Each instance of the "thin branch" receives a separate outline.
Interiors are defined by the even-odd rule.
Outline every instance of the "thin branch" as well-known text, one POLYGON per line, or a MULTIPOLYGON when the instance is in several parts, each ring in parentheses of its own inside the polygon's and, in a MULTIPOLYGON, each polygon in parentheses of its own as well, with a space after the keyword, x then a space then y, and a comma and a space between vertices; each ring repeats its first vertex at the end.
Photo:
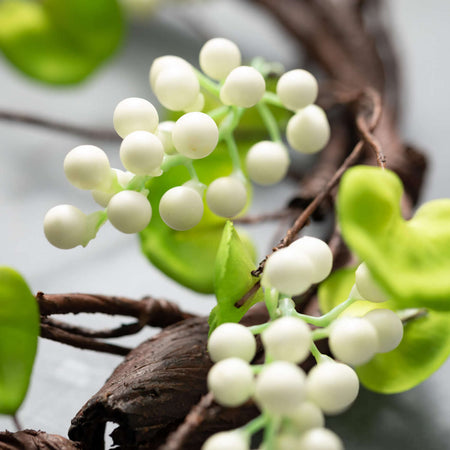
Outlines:
POLYGON ((16 412, 16 414, 12 415, 12 419, 17 431, 21 431, 23 428, 19 419, 16 412))
POLYGON ((266 222, 271 221, 275 221, 283 219, 289 217, 295 213, 295 209, 290 207, 271 213, 267 213, 250 216, 246 216, 239 218, 234 219, 233 222, 236 224, 257 224, 266 222))

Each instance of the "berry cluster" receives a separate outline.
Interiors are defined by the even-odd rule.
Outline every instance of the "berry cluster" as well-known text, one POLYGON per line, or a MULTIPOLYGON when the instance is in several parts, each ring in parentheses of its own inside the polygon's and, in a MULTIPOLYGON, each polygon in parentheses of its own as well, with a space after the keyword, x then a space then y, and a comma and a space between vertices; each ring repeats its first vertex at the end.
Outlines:
POLYGON ((262 415, 238 430, 215 434, 204 443, 203 450, 216 450, 230 448, 249 449, 252 435, 265 427, 264 441, 261 449, 342 450, 343 445, 339 437, 324 427, 324 415, 335 415, 347 410, 356 398, 359 390, 358 376, 352 367, 366 363, 378 352, 388 352, 397 347, 403 337, 403 325, 397 314, 388 309, 373 309, 363 317, 341 316, 346 307, 358 300, 369 300, 376 303, 388 300, 375 282, 365 264, 361 264, 356 272, 355 284, 347 301, 322 317, 313 317, 298 313, 291 297, 303 293, 313 284, 322 281, 330 274, 333 261, 331 250, 325 242, 313 237, 303 237, 286 248, 277 251, 268 258, 263 273, 263 285, 271 318, 268 323, 248 328, 240 324, 224 323, 212 332, 208 342, 208 352, 214 364, 208 375, 208 387, 217 402, 225 407, 237 407, 252 399, 261 411, 262 415), (256 354, 255 334, 260 334, 265 353, 265 363, 261 365, 250 365, 256 354), (337 361, 320 353, 314 341, 328 337, 331 350, 337 361), (311 351, 318 364, 306 375, 298 365, 305 361, 311 351), (317 326, 313 331, 308 324, 317 326), (274 297, 277 303, 273 309, 274 297))
POLYGON ((306 153, 316 152, 325 146, 329 138, 329 125, 324 111, 314 104, 318 90, 317 81, 310 73, 299 69, 284 73, 277 82, 276 93, 266 91, 267 64, 259 60, 252 66, 241 65, 241 53, 236 44, 224 38, 215 38, 205 43, 199 54, 199 64, 202 72, 180 57, 168 55, 157 58, 150 67, 149 82, 159 102, 167 109, 184 112, 178 120, 159 122, 158 112, 150 102, 141 98, 127 98, 119 103, 114 112, 113 121, 115 130, 123 140, 120 146, 120 159, 126 171, 111 168, 107 155, 100 148, 90 145, 79 146, 70 151, 64 160, 64 170, 68 179, 75 187, 92 191, 93 199, 106 210, 88 215, 70 205, 60 205, 50 210, 43 221, 46 238, 57 247, 65 249, 87 244, 96 234, 100 226, 107 220, 116 228, 125 233, 139 233, 149 224, 152 214, 147 183, 176 165, 185 165, 191 179, 184 184, 167 190, 160 200, 159 213, 163 221, 171 228, 181 231, 192 228, 200 222, 204 211, 204 198, 208 208, 219 217, 231 218, 241 213, 248 202, 248 178, 258 184, 270 185, 278 182, 286 176, 290 160, 277 123, 269 106, 274 105, 294 112, 286 127, 286 140, 293 149, 306 153), (233 133, 238 126, 245 109, 256 106, 271 139, 255 143, 246 154, 245 167, 242 167, 233 133), (210 156, 220 141, 225 142, 233 167, 231 174, 215 179, 206 187, 197 177, 194 161, 210 156), (205 93, 219 106, 205 113, 205 93))

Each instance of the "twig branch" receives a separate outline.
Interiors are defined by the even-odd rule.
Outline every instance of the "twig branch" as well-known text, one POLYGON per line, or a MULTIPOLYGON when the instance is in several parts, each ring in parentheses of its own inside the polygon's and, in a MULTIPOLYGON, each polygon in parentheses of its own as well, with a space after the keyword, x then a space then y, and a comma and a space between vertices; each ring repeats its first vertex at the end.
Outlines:
POLYGON ((267 213, 251 216, 246 216, 239 218, 234 219, 233 222, 236 224, 256 224, 270 221, 274 221, 283 219, 289 217, 295 213, 295 209, 289 207, 273 213, 267 213))

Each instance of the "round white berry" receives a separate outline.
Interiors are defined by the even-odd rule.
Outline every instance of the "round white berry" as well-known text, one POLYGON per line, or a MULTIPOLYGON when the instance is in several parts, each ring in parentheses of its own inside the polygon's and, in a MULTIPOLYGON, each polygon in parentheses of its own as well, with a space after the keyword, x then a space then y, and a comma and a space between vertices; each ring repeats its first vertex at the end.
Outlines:
POLYGON ((305 255, 300 255, 288 248, 284 248, 277 251, 270 256, 266 262, 263 274, 262 283, 264 287, 273 287, 282 293, 290 296, 303 294, 311 286, 314 269, 309 257, 305 255))
POLYGON ((209 208, 216 215, 229 218, 233 217, 240 213, 244 208, 247 202, 247 189, 243 182, 239 179, 232 176, 216 178, 208 187, 206 193, 206 201, 209 208))
POLYGON ((310 351, 310 346, 312 342, 311 331, 309 327, 304 321, 299 318, 286 316, 278 319, 271 323, 268 328, 262 332, 261 337, 267 355, 276 360, 283 360, 295 363, 301 363, 306 359, 310 351))
POLYGON ((165 153, 169 155, 177 154, 177 152, 173 144, 172 137, 172 132, 175 125, 175 121, 164 121, 159 124, 156 133, 156 135, 163 145, 165 153))
POLYGON ((151 205, 145 196, 135 191, 125 190, 114 195, 110 200, 107 207, 107 211, 108 219, 115 228, 124 233, 136 233, 141 231, 147 226, 150 221, 152 213, 151 205))
POLYGON ((252 369, 248 363, 239 358, 229 358, 217 362, 211 369, 208 374, 207 380, 208 388, 213 394, 216 402, 223 406, 230 407, 236 407, 241 405, 247 401, 252 395, 254 391, 254 379, 252 369))
POLYGON ((201 49, 199 56, 199 60, 200 66, 204 73, 215 80, 223 80, 230 72, 241 64, 241 54, 239 49, 236 44, 229 40, 224 38, 213 38, 206 42, 201 49))
POLYGON ((281 415, 288 414, 294 411, 297 407, 305 398, 305 375, 302 369, 292 363, 285 361, 276 361, 263 368, 257 378, 254 398, 260 409, 270 414, 281 415))
POLYGON ((193 159, 199 159, 208 156, 215 148, 217 144, 219 136, 218 127, 212 118, 208 115, 201 112, 191 112, 185 114, 178 119, 172 131, 172 138, 174 146, 179 153, 193 159))
POLYGON ((208 438, 205 442, 201 448, 201 450, 249 450, 249 448, 246 437, 242 434, 236 431, 229 432, 220 432, 213 435, 208 438))
POLYGON ((166 69, 172 68, 174 69, 178 68, 183 69, 188 69, 192 71, 192 66, 187 61, 180 57, 172 55, 165 55, 155 59, 152 64, 150 70, 149 75, 149 79, 152 90, 155 90, 155 85, 157 78, 162 71, 166 69))
POLYGON ((378 347, 378 338, 376 330, 370 322, 362 318, 356 317, 341 317, 335 321, 331 327, 329 338, 329 345, 332 352, 335 357, 344 363, 356 366, 363 364, 372 359, 378 347))
POLYGON ((355 274, 355 283, 359 293, 365 300, 375 302, 383 302, 388 300, 390 298, 388 296, 376 282, 373 278, 366 264, 362 262, 358 267, 355 274))
POLYGON ((341 439, 335 433, 328 429, 324 428, 315 428, 308 431, 300 437, 296 450, 345 450, 341 439))
POLYGON ((328 277, 332 269, 333 261, 333 255, 331 250, 327 243, 326 243, 320 239, 308 236, 304 236, 291 244, 289 248, 300 253, 304 252, 309 258, 313 266, 313 274, 311 279, 312 283, 318 283, 328 277))
POLYGON ((227 105, 236 105, 234 106, 249 108, 257 104, 261 99, 265 92, 265 81, 263 77, 255 68, 247 66, 239 66, 231 71, 227 77, 221 89, 220 96, 223 103, 227 105))
POLYGON ((341 413, 349 407, 357 397, 359 389, 359 381, 356 372, 348 365, 331 361, 326 361, 314 366, 309 373, 306 380, 307 398, 321 408, 324 413, 332 415, 341 413))
POLYGON ((224 359, 232 357, 239 358, 249 363, 254 358, 256 350, 256 342, 255 338, 249 329, 241 324, 233 323, 224 323, 215 329, 210 335, 207 346, 210 357, 213 362, 217 362, 224 359))
POLYGON ((125 168, 132 173, 139 175, 150 175, 161 166, 164 156, 164 147, 160 140, 153 134, 146 131, 134 131, 125 137, 120 147, 120 158, 125 168))
POLYGON ((301 153, 309 154, 319 152, 327 143, 330 136, 330 128, 328 120, 323 109, 316 105, 309 105, 296 113, 288 122, 286 132, 287 139, 290 146, 301 153))
POLYGON ((298 433, 294 433, 294 432, 290 430, 288 431, 284 431, 278 432, 277 437, 276 435, 274 449, 279 450, 297 450, 298 445, 299 437, 298 433))
POLYGON ((108 158, 104 151, 97 147, 92 145, 81 145, 71 150, 66 156, 64 160, 64 171, 67 178, 71 184, 78 188, 87 190, 98 189, 108 186, 111 182, 111 170, 108 158))
POLYGON ((285 107, 291 110, 296 111, 309 105, 315 102, 318 92, 318 84, 316 78, 308 71, 300 69, 296 69, 284 73, 280 78, 277 83, 276 91, 278 96, 285 107))
POLYGON ((164 68, 158 75, 154 87, 154 92, 160 103, 169 110, 180 111, 185 109, 195 103, 200 92, 200 86, 197 77, 191 68, 177 67, 164 68))
POLYGON ((157 111, 151 103, 145 99, 132 97, 123 100, 116 106, 113 117, 114 128, 120 137, 124 138, 134 131, 141 130, 154 133, 158 125, 159 119, 157 111))
POLYGON ((391 310, 387 309, 374 309, 366 314, 364 318, 372 324, 376 330, 378 338, 378 346, 376 352, 381 353, 389 352, 397 347, 400 343, 403 337, 404 326, 401 320, 397 314, 391 310))
POLYGON ((47 239, 51 244, 60 249, 68 249, 76 247, 78 245, 83 245, 87 234, 87 216, 79 209, 71 205, 59 205, 50 209, 45 216, 44 221, 44 232, 47 239))
MULTIPOLYGON (((109 201, 112 197, 118 191, 108 190, 92 190, 91 192, 94 199, 99 205, 105 208, 108 205, 109 201)), ((125 188, 134 176, 134 174, 130 172, 125 172, 119 169, 111 168, 112 176, 116 176, 118 182, 121 187, 125 188)))
POLYGON ((287 417, 292 423, 295 427, 296 431, 301 433, 312 428, 323 427, 325 422, 324 416, 322 410, 315 404, 309 401, 305 401, 298 405, 298 407, 291 413, 287 417))
POLYGON ((177 186, 165 192, 160 201, 159 208, 159 212, 162 219, 170 228, 180 231, 188 230, 199 223, 203 215, 203 203, 201 195, 195 189, 185 186, 177 186))
POLYGON ((283 179, 287 172, 290 162, 288 153, 283 144, 277 142, 267 141, 262 141, 253 145, 248 152, 246 156, 246 166, 248 174, 251 180, 261 185, 271 185, 276 183, 283 179))
POLYGON ((205 98, 203 94, 199 93, 196 100, 190 105, 186 108, 184 108, 185 113, 186 112, 199 112, 203 110, 205 103, 205 98))

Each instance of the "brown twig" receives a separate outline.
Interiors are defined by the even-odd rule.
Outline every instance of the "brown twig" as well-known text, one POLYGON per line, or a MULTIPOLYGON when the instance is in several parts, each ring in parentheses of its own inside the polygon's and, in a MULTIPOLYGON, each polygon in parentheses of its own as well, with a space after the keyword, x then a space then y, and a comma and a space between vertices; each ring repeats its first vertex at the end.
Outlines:
POLYGON ((289 217, 295 213, 295 208, 289 208, 289 207, 273 213, 268 213, 260 214, 252 216, 246 216, 234 219, 233 222, 236 224, 253 224, 264 223, 264 222, 280 220, 289 217))

